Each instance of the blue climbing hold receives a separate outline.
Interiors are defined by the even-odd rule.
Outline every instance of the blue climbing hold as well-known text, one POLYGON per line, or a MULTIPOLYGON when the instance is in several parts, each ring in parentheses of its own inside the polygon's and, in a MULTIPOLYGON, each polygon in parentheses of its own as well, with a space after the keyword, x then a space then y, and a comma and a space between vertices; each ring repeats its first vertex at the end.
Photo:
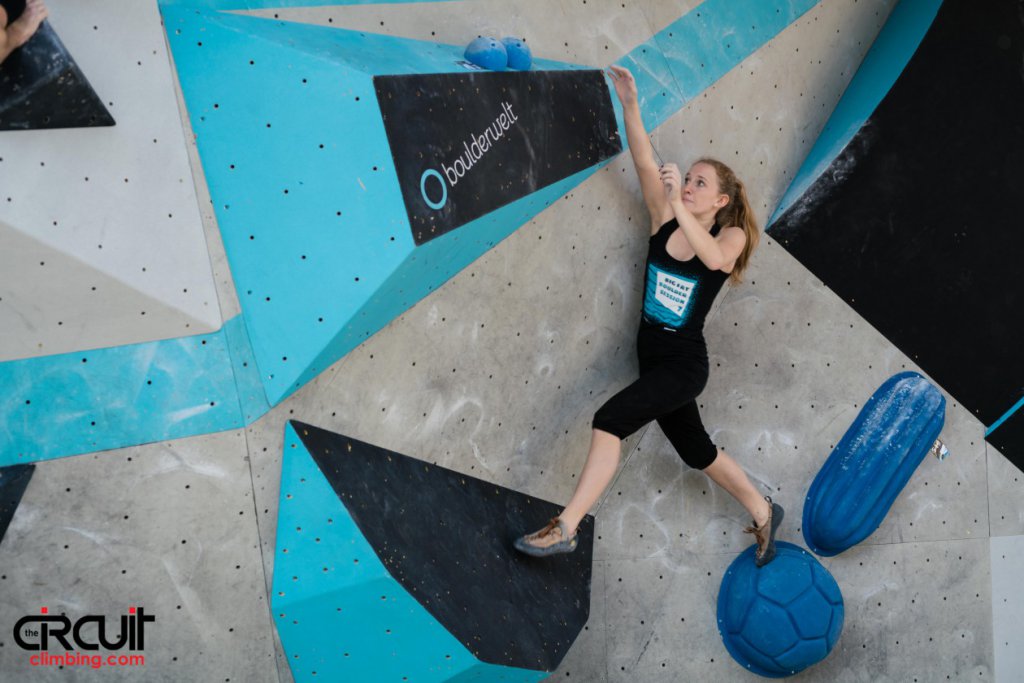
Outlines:
POLYGON ((843 599, 836 580, 810 553, 793 544, 778 541, 776 559, 759 569, 754 565, 756 545, 750 547, 733 561, 726 572, 719 591, 717 610, 719 632, 728 651, 736 661, 750 671, 765 677, 780 678, 795 674, 824 659, 840 637, 844 619, 843 599))
POLYGON ((865 539, 879 527, 896 498, 938 438, 944 423, 945 400, 939 390, 916 372, 902 372, 891 377, 871 396, 812 482, 804 506, 802 527, 805 540, 812 551, 823 556, 834 556, 865 539))
POLYGON ((506 37, 501 40, 507 52, 507 65, 509 69, 522 71, 529 70, 532 64, 532 54, 530 49, 522 39, 513 37, 506 37))
POLYGON ((483 68, 494 71, 505 71, 508 64, 508 57, 505 46, 496 39, 488 37, 478 37, 469 43, 464 54, 466 60, 483 68))

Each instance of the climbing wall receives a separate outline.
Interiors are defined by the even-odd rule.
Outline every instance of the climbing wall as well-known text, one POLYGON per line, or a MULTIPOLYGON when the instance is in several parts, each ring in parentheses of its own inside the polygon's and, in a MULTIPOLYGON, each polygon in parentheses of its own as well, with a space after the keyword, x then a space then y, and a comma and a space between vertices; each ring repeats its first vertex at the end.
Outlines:
POLYGON ((550 62, 537 65, 545 72, 508 74, 468 73, 455 46, 187 8, 165 7, 164 16, 218 220, 266 396, 272 405, 305 383, 553 201, 621 149, 609 91, 598 71, 561 71, 569 66, 550 62), (471 176, 457 155, 500 114, 509 120, 486 157, 470 160, 471 176), (425 194, 424 155, 439 149, 453 152, 432 162, 434 200, 425 194), (281 99, 268 101, 262 94, 266 86, 281 92, 281 99), (558 112, 570 109, 582 112, 576 120, 560 119, 558 112), (538 159, 537 149, 545 149, 560 161, 538 159), (206 66, 210 59, 223 66, 212 74, 206 66), (310 296, 316 290, 331 293, 326 297, 310 296), (299 98, 308 105, 291 106, 299 98))
POLYGON ((3 131, 0 139, 0 235, 5 248, 0 251, 0 269, 7 274, 0 286, 0 360, 6 361, 194 335, 220 329, 221 318, 174 89, 157 8, 151 3, 133 3, 128 7, 111 0, 86 4, 57 1, 48 21, 118 124, 106 127, 3 131))
POLYGON ((346 680, 367 680, 375 677, 541 681, 561 661, 588 619, 594 520, 587 516, 579 527, 578 546, 572 554, 540 560, 512 552, 506 530, 510 525, 537 529, 559 512, 557 506, 467 475, 291 420, 286 428, 281 507, 272 603, 280 637, 289 655, 295 680, 316 680, 317 675, 346 680))
POLYGON ((997 447, 1024 469, 1024 442, 1013 414, 1024 402, 1024 365, 1008 341, 1024 332, 1019 315, 1023 293, 1011 271, 988 267, 991 252, 1018 253, 1024 245, 1011 204, 997 198, 1011 195, 1024 179, 1020 166, 1024 148, 1019 122, 1024 113, 1024 91, 1020 79, 1020 59, 1024 49, 1024 26, 1017 1, 996 2, 979 14, 970 2, 907 2, 898 14, 926 30, 916 51, 900 60, 893 53, 906 48, 908 40, 885 40, 887 57, 854 82, 866 96, 851 99, 875 105, 863 116, 844 115, 815 146, 834 140, 838 149, 825 168, 807 163, 799 176, 802 193, 793 191, 768 232, 897 346, 924 367, 985 424, 997 447), (973 230, 975 206, 954 201, 951 206, 925 201, 938 186, 966 183, 976 178, 992 193, 984 222, 973 230), (968 104, 951 117, 945 106, 951 92, 968 104), (949 324, 944 313, 957 311, 956 324, 949 324), (867 98, 868 86, 875 86, 875 97, 867 98), (962 135, 964 128, 985 134, 962 135))
MULTIPOLYGON (((628 159, 593 178, 390 326, 388 344, 379 336, 356 350, 316 387, 300 392, 287 407, 324 425, 364 424, 360 438, 410 452, 426 441, 446 443, 429 460, 499 481, 552 500, 567 500, 583 460, 592 410, 630 379, 643 247, 628 230, 647 221, 628 159), (504 285, 498 304, 479 305, 472 294, 504 285), (524 251, 532 254, 528 267, 518 270, 509 262, 524 251), (444 340, 466 339, 458 354, 447 354, 444 340), (558 414, 548 417, 552 404, 535 400, 551 395, 558 414)), ((916 367, 768 237, 745 284, 726 293, 708 329, 713 375, 702 405, 714 437, 750 469, 756 481, 790 511, 783 536, 800 544, 800 500, 821 464, 873 390, 894 373, 916 367)), ((596 595, 590 625, 558 673, 589 680, 747 679, 731 662, 707 621, 724 567, 750 540, 739 532, 748 521, 740 508, 699 473, 686 470, 656 427, 630 446, 622 474, 598 510, 594 582, 596 595), (681 642, 688 643, 684 664, 678 655, 681 642)), ((848 680, 889 671, 892 679, 973 676, 992 678, 991 602, 986 578, 989 492, 988 460, 981 427, 958 403, 950 402, 946 437, 956 455, 942 464, 928 460, 869 545, 873 560, 858 556, 829 564, 852 604, 845 639, 813 676, 848 680), (945 656, 916 625, 929 609, 949 638, 945 656), (928 553, 948 540, 953 555, 928 553), (932 596, 936 582, 952 591, 932 596), (883 589, 885 600, 869 599, 883 589)), ((839 3, 823 3, 696 98, 657 129, 653 139, 662 158, 686 160, 707 152, 733 162, 750 188, 762 222, 770 216, 892 7, 883 3, 852 15, 839 3)), ((316 20, 368 30, 389 30, 406 37, 447 39, 461 24, 432 26, 383 8, 310 9, 316 20)), ((629 41, 628 32, 642 17, 658 31, 670 25, 669 10, 644 8, 634 22, 620 9, 598 40, 560 40, 559 49, 584 62, 629 41)), ((272 496, 279 428, 272 415, 254 428, 254 440, 271 455, 257 482, 272 496)), ((582 3, 563 3, 575 24, 591 26, 582 3)), ((1020 486, 990 495, 1011 506, 1020 486)), ((288 12, 264 10, 261 15, 288 18, 288 12)))
MULTIPOLYGON (((635 375, 634 342, 648 220, 627 153, 618 155, 551 201, 367 337, 293 385, 279 387, 280 403, 271 409, 243 310, 250 280, 241 285, 224 227, 217 175, 208 166, 201 116, 220 117, 228 99, 191 104, 169 20, 165 44, 156 7, 141 2, 138 36, 149 35, 172 80, 163 93, 179 95, 179 150, 191 160, 190 172, 166 184, 192 193, 191 211, 205 223, 205 273, 218 289, 203 299, 224 313, 204 326, 178 318, 168 333, 144 332, 98 316, 61 348, 42 335, 43 350, 8 357, 43 362, 61 350, 62 375, 81 377, 75 391, 32 393, 45 384, 49 365, 5 364, 0 371, 19 379, 4 418, 3 464, 39 460, 0 546, 0 678, 55 680, 69 672, 31 665, 10 635, 14 622, 47 606, 51 613, 116 615, 137 604, 158 619, 147 629, 144 671, 104 673, 179 680, 290 681, 293 673, 269 606, 275 573, 286 422, 295 419, 548 501, 567 501, 585 456, 592 413, 635 375), (23 412, 57 404, 69 418, 34 422, 23 412), (104 385, 90 374, 101 346, 111 350, 101 364, 117 371, 104 385)), ((291 37, 338 29, 389 39, 457 46, 480 34, 525 36, 538 59, 594 69, 618 61, 637 70, 654 144, 663 159, 684 163, 708 153, 731 163, 748 186, 762 225, 770 217, 893 7, 893 0, 801 2, 505 2, 329 3, 209 2, 199 9, 232 8, 239 24, 265 20, 291 37)), ((1019 472, 984 441, 984 425, 947 394, 947 461, 926 460, 875 535, 826 565, 842 587, 847 612, 845 632, 829 659, 803 676, 808 680, 1013 680, 1012 597, 995 578, 1015 575, 1018 555, 1002 551, 1024 533, 1019 472)), ((900 370, 922 370, 767 235, 744 284, 724 292, 708 323, 712 375, 700 404, 712 434, 788 512, 781 538, 800 544, 801 496, 871 391, 900 370)), ((684 467, 655 426, 627 440, 623 469, 596 511, 589 619, 553 678, 594 681, 754 680, 731 660, 714 630, 715 596, 723 571, 747 543, 744 511, 700 474, 684 467)), ((51 0, 52 21, 99 93, 107 92, 103 71, 89 67, 102 51, 78 45, 105 26, 70 3, 51 0)), ((5 199, 10 178, 32 178, 38 161, 1 134, 0 198, 5 199)), ((112 143, 93 154, 89 137, 67 133, 68 164, 124 152, 128 145, 112 143)), ((117 259, 117 282, 147 277, 135 250, 117 259)), ((129 216, 135 193, 101 203, 113 218, 129 216)), ((63 309, 43 306, 38 328, 63 328, 63 309)), ((284 111, 305 105, 300 94, 270 101, 284 111)), ((119 60, 115 73, 146 69, 146 59, 119 60)), ((123 98, 110 98, 118 127, 126 126, 123 98)), ((165 21, 192 5, 183 1, 165 3, 165 21)), ((160 286, 195 289, 158 270, 160 286)), ((285 49, 279 71, 302 77, 285 49)), ((13 201, 0 207, 0 221, 13 225, 13 201)), ((309 284, 309 304, 331 297, 309 284)), ((282 203, 306 186, 282 185, 282 203)), ((48 267, 23 258, 18 273, 48 267)), ((332 252, 305 253, 329 267, 332 252)), ((167 172, 170 162, 147 161, 143 166, 167 172)), ((315 111, 327 123, 340 112, 315 111)))
MULTIPOLYGON (((189 679, 215 675, 219 680, 274 681, 274 646, 249 477, 245 434, 237 431, 38 464, 0 546, 0 618, 3 622, 0 674, 5 680, 58 680, 92 671, 92 661, 77 665, 31 665, 31 653, 20 648, 13 639, 13 627, 20 618, 38 614, 44 606, 51 615, 66 615, 72 622, 88 615, 104 616, 116 636, 116 618, 131 606, 142 607, 157 620, 146 628, 144 648, 105 653, 94 676, 189 679), (144 655, 144 664, 129 667, 106 666, 107 655, 144 655)), ((63 647, 53 644, 51 654, 64 653, 63 647)))
MULTIPOLYGON (((0 130, 37 130, 55 128, 77 128, 115 125, 115 121, 50 24, 44 21, 23 48, 12 51, 0 66, 0 130)), ((12 15, 8 13, 8 22, 12 15)))

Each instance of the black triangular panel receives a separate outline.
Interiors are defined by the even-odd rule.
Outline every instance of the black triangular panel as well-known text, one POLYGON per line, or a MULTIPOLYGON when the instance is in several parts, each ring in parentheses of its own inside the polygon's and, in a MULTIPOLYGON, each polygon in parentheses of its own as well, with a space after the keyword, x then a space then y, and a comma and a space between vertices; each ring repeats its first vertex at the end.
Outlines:
POLYGON ((1018 202, 1024 182, 1024 20, 1019 0, 945 0, 919 47, 890 90, 845 149, 771 228, 768 233, 986 425, 992 424, 1022 397, 1024 357, 1017 348, 1024 335, 1024 292, 1015 262, 1024 251, 1024 232, 1018 202))
POLYGON ((579 527, 579 545, 572 554, 536 559, 519 555, 512 547, 513 536, 539 528, 559 512, 560 507, 501 486, 305 424, 290 423, 351 516, 388 571, 445 628, 481 661, 514 667, 549 671, 556 668, 588 619, 593 541, 593 518, 588 516, 579 527))
POLYGON ((35 465, 13 465, 6 467, 0 468, 0 542, 1 542, 22 498, 35 469, 35 465))
POLYGON ((107 126, 115 125, 115 121, 48 22, 44 22, 34 36, 23 46, 11 54, 0 66, 0 130, 23 130, 107 126))

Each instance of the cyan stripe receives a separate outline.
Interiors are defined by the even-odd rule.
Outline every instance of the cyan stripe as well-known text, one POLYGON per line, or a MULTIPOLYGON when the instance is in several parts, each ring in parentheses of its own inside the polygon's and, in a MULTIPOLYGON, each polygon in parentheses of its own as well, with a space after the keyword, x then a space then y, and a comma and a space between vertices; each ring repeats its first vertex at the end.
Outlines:
POLYGON ((236 336, 241 319, 234 320, 217 333, 0 363, 0 384, 5 390, 0 400, 0 466, 30 462, 244 427, 229 349, 227 329, 236 336))
POLYGON ((225 323, 223 328, 232 364, 243 424, 248 425, 265 415, 272 407, 268 400, 264 387, 260 379, 251 340, 242 316, 236 316, 225 323))
POLYGON ((863 61, 770 220, 769 226, 803 195, 841 152, 869 118, 895 83, 927 32, 939 10, 943 0, 902 0, 894 9, 863 61))
POLYGON ((815 5, 818 0, 707 0, 671 24, 622 58, 616 63, 631 70, 636 78, 645 122, 649 130, 663 123, 686 104, 815 5))
POLYGON ((1015 404, 1001 417, 986 430, 985 435, 986 438, 1007 420, 1017 412, 1024 404, 1024 397, 1023 397, 1015 404))

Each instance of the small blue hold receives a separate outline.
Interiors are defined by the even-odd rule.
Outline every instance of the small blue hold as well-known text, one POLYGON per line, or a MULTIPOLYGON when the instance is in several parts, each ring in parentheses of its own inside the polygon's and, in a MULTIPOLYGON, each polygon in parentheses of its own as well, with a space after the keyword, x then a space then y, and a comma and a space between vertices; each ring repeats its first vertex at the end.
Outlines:
POLYGON ((494 71, 504 71, 508 64, 508 56, 505 46, 494 38, 484 37, 478 37, 469 43, 464 54, 466 60, 480 67, 494 71))
POLYGON ((531 69, 532 59, 532 55, 530 49, 526 44, 524 40, 513 37, 506 37, 501 40, 508 54, 507 64, 509 69, 524 71, 531 69))

